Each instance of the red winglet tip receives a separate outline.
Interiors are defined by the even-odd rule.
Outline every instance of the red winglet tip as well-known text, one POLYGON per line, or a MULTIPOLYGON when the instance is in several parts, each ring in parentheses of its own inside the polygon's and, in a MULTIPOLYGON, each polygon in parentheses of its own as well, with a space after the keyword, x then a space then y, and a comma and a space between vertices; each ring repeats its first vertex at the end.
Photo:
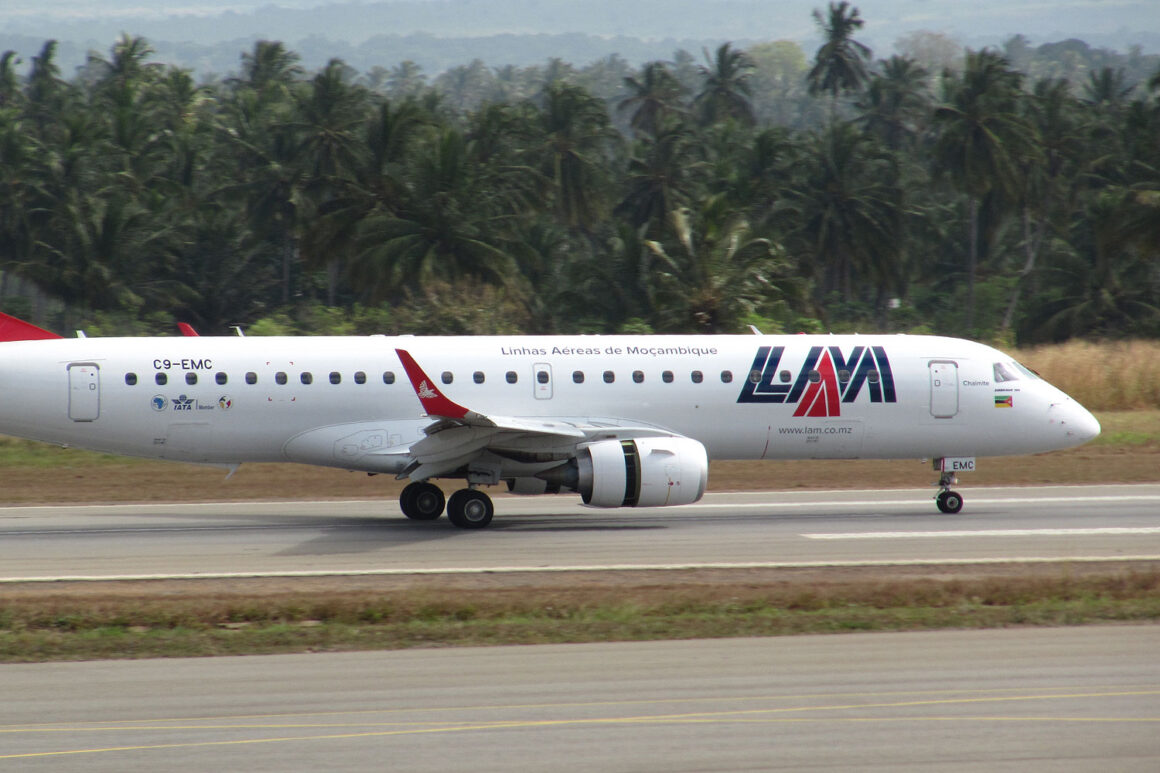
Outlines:
POLYGON ((13 316, 0 312, 0 342, 35 340, 47 340, 63 338, 62 336, 39 327, 13 316))
POLYGON ((188 323, 182 322, 178 322, 177 325, 183 336, 188 337, 199 337, 199 335, 193 327, 188 323))
POLYGON ((407 350, 395 349, 398 355, 411 384, 425 411, 428 415, 459 419, 463 418, 468 413, 467 409, 444 396, 435 384, 433 380, 429 378, 407 350))

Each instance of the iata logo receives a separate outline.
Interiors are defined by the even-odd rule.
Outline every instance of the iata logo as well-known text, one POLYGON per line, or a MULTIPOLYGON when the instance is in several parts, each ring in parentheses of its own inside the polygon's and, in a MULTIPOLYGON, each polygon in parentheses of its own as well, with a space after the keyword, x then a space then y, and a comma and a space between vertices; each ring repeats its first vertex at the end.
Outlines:
POLYGON ((883 347, 856 346, 847 359, 837 346, 811 348, 795 379, 788 370, 778 370, 785 346, 760 347, 738 399, 737 403, 774 403, 797 404, 794 417, 839 417, 841 403, 853 403, 865 385, 872 403, 896 403, 897 399, 891 367, 883 347))

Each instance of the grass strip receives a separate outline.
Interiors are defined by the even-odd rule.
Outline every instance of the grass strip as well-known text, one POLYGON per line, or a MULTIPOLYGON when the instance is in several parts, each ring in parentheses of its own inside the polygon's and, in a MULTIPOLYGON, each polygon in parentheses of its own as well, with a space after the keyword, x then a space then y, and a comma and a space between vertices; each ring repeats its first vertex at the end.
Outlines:
POLYGON ((1160 569, 1071 576, 1066 570, 1046 577, 995 576, 976 579, 917 578, 871 582, 802 583, 775 581, 750 585, 644 584, 621 587, 294 593, 186 595, 180 598, 150 596, 145 585, 140 595, 78 598, 58 595, 0 600, 0 662, 11 662, 339 651, 428 647, 767 636, 858 631, 898 631, 1160 621, 1160 569))

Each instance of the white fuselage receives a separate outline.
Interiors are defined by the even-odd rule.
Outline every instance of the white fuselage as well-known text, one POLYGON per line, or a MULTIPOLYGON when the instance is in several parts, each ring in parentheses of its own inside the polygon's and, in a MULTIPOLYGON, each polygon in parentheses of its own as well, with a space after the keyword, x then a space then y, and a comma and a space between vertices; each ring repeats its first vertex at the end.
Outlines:
POLYGON ((122 454, 228 465, 252 461, 291 461, 375 472, 400 472, 408 462, 407 452, 430 424, 395 351, 406 348, 447 398, 480 414, 579 421, 599 425, 654 428, 701 441, 711 459, 898 458, 962 457, 1034 453, 1078 445, 1099 433, 1098 423, 1084 408, 1050 384, 1016 368, 1011 358, 990 347, 958 339, 918 336, 559 336, 537 337, 207 337, 62 339, 0 343, 0 433, 122 454))

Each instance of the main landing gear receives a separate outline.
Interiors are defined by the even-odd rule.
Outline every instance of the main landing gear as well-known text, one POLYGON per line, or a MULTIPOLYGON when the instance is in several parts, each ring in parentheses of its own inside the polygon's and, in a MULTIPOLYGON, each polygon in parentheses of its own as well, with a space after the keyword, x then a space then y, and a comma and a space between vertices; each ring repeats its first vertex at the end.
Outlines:
POLYGON ((963 497, 958 492, 951 490, 951 486, 958 482, 956 470, 974 470, 974 458, 954 459, 934 459, 934 469, 940 472, 939 491, 935 499, 939 511, 946 514, 957 514, 963 508, 963 497))
POLYGON ((472 488, 466 488, 455 492, 446 501, 442 489, 426 481, 409 483, 402 491, 399 500, 403 514, 409 519, 425 521, 434 520, 442 515, 445 505, 448 517, 452 524, 460 528, 477 529, 486 527, 491 521, 494 514, 494 507, 491 499, 486 493, 472 488))

